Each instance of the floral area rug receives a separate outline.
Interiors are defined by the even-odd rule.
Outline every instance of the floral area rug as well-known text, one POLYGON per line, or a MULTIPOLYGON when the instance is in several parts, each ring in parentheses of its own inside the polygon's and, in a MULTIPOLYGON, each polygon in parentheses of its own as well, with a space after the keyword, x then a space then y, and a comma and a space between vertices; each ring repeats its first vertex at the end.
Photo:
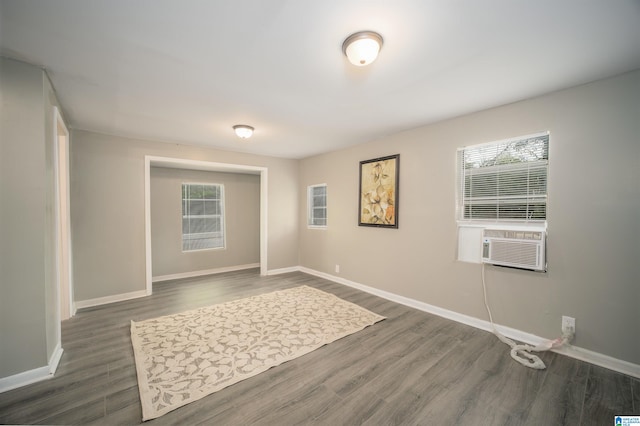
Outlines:
POLYGON ((144 421, 152 419, 287 361, 308 353, 324 345, 351 334, 385 318, 328 293, 306 286, 300 287, 269 293, 139 322, 131 322, 131 334, 144 421))

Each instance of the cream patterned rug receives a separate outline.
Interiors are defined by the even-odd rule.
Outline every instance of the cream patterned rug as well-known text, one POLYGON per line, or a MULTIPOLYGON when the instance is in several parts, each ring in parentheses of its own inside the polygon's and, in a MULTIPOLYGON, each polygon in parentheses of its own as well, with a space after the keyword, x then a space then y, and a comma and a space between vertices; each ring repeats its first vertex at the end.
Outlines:
POLYGON ((274 292, 139 322, 131 322, 131 333, 144 421, 152 419, 287 361, 308 353, 324 345, 351 334, 385 318, 328 293, 306 286, 300 287, 274 292))

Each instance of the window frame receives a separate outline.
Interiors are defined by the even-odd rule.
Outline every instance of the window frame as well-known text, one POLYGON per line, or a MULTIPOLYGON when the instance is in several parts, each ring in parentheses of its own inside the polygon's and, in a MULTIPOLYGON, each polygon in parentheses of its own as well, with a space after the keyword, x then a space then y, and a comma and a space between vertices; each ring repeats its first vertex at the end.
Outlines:
MULTIPOLYGON (((456 152, 456 176, 457 182, 456 205, 456 219, 459 226, 477 225, 483 227, 494 225, 502 225, 532 227, 538 228, 542 227, 546 229, 548 218, 549 182, 549 154, 550 132, 546 131, 537 133, 466 146, 458 148, 456 152), (544 198, 544 219, 528 218, 502 218, 498 217, 490 218, 465 218, 465 206, 468 205, 465 201, 465 183, 464 154, 464 150, 477 149, 483 147, 497 146, 519 141, 525 141, 531 139, 542 139, 546 137, 546 152, 547 158, 543 160, 529 161, 523 164, 531 164, 540 168, 540 164, 544 163, 545 179, 545 188, 544 195, 539 194, 534 197, 527 193, 527 195, 521 197, 527 201, 531 198, 544 198)), ((496 205, 505 200, 496 194, 496 205)), ((532 166, 527 166, 527 177, 530 177, 529 173, 532 166)), ((511 166, 503 166, 507 171, 511 166)), ((525 169, 516 167, 517 171, 525 169)))
MULTIPOLYGON (((216 250, 225 250, 227 239, 226 230, 225 191, 224 184, 219 183, 199 182, 182 182, 181 187, 181 219, 180 223, 181 227, 181 251, 184 253, 189 253, 201 251, 216 250), (185 235, 194 235, 198 233, 191 233, 185 234, 183 226, 184 219, 193 217, 194 216, 218 216, 220 219, 220 231, 218 231, 221 235, 222 242, 221 246, 200 248, 185 248, 185 235), (204 186, 217 187, 219 192, 219 196, 218 200, 220 208, 220 213, 216 215, 185 215, 185 201, 198 200, 197 198, 193 199, 189 197, 185 199, 184 192, 184 187, 199 186, 197 185, 204 186)), ((203 201, 208 199, 202 198, 203 201)), ((207 234, 204 232, 200 234, 207 234)), ((209 237, 213 239, 215 237, 209 237)))
POLYGON ((307 190, 307 227, 311 229, 326 229, 328 226, 328 195, 327 186, 326 182, 321 184, 308 185, 307 190), (325 214, 324 221, 324 225, 318 225, 313 223, 313 219, 317 219, 313 213, 318 206, 313 206, 313 196, 314 198, 313 190, 320 187, 324 187, 324 193, 325 201, 324 206, 319 207, 324 209, 325 214))

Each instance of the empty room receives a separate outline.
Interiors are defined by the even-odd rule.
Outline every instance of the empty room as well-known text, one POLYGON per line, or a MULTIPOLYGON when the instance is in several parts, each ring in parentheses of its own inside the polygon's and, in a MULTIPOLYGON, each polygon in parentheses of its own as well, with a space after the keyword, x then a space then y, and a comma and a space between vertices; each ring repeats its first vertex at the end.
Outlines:
POLYGON ((0 424, 433 425, 640 425, 640 2, 636 0, 339 1, 247 0, 0 0, 0 424))

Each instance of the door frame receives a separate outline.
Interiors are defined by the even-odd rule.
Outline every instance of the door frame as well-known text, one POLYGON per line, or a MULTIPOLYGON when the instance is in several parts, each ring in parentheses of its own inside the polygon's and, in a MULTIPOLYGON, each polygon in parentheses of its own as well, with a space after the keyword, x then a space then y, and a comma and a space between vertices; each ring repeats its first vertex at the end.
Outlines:
POLYGON ((54 147, 55 205, 56 283, 58 297, 57 303, 59 316, 58 323, 75 315, 73 300, 72 252, 71 241, 69 160, 70 146, 70 134, 58 107, 53 106, 54 147))
POLYGON ((268 168, 264 167, 224 163, 145 155, 145 162, 145 225, 146 295, 152 295, 152 263, 151 230, 150 171, 151 167, 160 167, 193 170, 211 171, 233 173, 254 174, 260 176, 260 274, 263 276, 267 275, 267 242, 268 238, 267 225, 267 203, 268 181, 268 168))

